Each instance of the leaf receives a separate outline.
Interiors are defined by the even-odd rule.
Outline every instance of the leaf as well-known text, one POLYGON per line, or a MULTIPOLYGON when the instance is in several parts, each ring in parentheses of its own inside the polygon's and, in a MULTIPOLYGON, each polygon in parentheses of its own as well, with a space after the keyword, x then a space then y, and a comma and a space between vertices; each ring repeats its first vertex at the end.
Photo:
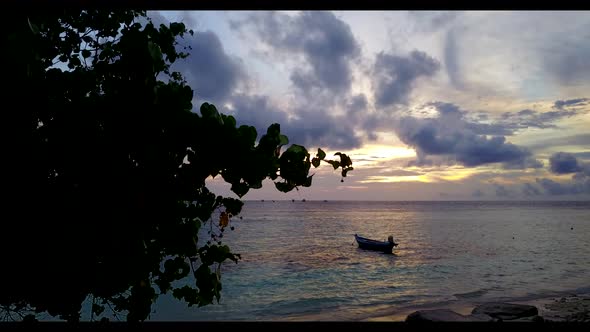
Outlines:
POLYGON ((173 22, 169 24, 170 30, 174 35, 177 35, 184 31, 185 30, 185 26, 183 23, 173 22))
POLYGON ((306 180, 302 185, 304 187, 310 187, 312 185, 312 181, 313 175, 309 176, 308 176, 306 180))
POLYGON ((289 142, 289 140, 287 136, 283 135, 279 135, 279 145, 287 145, 289 142))
POLYGON ((239 196, 240 198, 246 194, 249 190, 249 188, 247 184, 243 183, 235 183, 231 185, 231 190, 239 196))
POLYGON ((221 122, 222 120, 219 113, 214 105, 207 103, 203 103, 201 106, 200 110, 203 117, 203 118, 216 119, 221 122))
POLYGON ((101 305, 95 304, 93 302, 92 307, 92 312, 97 315, 101 315, 102 313, 105 309, 105 307, 101 305))
POLYGON ((262 182, 260 180, 256 180, 258 181, 255 181, 251 183, 249 183, 249 187, 252 189, 258 189, 262 188, 262 182))
POLYGON ((226 207, 226 211, 234 216, 239 214, 240 213, 244 203, 241 200, 229 197, 224 197, 226 198, 222 198, 223 205, 226 207))
POLYGON ((90 51, 85 49, 86 50, 82 50, 81 53, 82 57, 87 58, 91 56, 91 52, 90 51))
POLYGON ((27 17, 27 21, 30 29, 32 33, 36 35, 39 34, 39 30, 37 26, 35 24, 31 23, 30 19, 28 18, 27 17))
POLYGON ((257 136, 257 132, 255 128, 252 126, 243 125, 238 128, 238 134, 242 139, 245 144, 246 142, 248 146, 252 146, 255 142, 257 136))
POLYGON ((318 148, 318 150, 317 157, 321 160, 323 160, 326 156, 326 154, 322 149, 318 148))
POLYGON ((304 149, 306 148, 300 145, 294 144, 293 143, 285 152, 285 153, 290 154, 299 154, 303 155, 307 154, 307 149, 304 149))
POLYGON ((154 61, 158 62, 162 60, 162 52, 160 46, 151 41, 148 41, 148 44, 147 44, 150 55, 154 61))
POLYGON ((344 169, 343 168, 341 175, 343 176, 341 177, 345 177, 347 176, 347 172, 354 170, 354 168, 352 167, 348 167, 344 169))
POLYGON ((347 167, 352 165, 352 162, 350 158, 346 154, 338 153, 340 155, 341 163, 342 167, 347 167))
POLYGON ((333 166, 334 170, 338 169, 340 166, 340 162, 331 160, 324 160, 333 166))
POLYGON ((275 187, 280 191, 285 193, 291 191, 294 187, 294 186, 286 182, 275 182, 275 187))
POLYGON ((236 121, 234 117, 230 115, 231 116, 225 116, 223 117, 224 123, 232 128, 235 128, 236 126, 236 121))
POLYGON ((313 157, 311 162, 312 164, 315 168, 319 167, 321 160, 319 158, 315 157, 313 157))
POLYGON ((81 62, 78 56, 77 55, 70 58, 70 63, 71 63, 76 66, 82 65, 81 64, 81 62))
POLYGON ((267 132, 266 134, 269 136, 274 137, 278 136, 280 133, 280 124, 276 123, 274 123, 268 127, 267 132))

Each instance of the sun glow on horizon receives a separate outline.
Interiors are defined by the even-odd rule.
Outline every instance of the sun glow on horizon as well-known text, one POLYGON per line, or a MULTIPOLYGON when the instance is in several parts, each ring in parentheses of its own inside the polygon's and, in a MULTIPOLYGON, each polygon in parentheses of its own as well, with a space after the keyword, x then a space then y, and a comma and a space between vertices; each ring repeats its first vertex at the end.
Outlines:
POLYGON ((381 162, 396 159, 417 157, 416 156, 415 150, 406 147, 398 146, 392 146, 380 144, 367 144, 360 148, 352 150, 347 153, 351 158, 353 162, 353 166, 374 166, 381 162))

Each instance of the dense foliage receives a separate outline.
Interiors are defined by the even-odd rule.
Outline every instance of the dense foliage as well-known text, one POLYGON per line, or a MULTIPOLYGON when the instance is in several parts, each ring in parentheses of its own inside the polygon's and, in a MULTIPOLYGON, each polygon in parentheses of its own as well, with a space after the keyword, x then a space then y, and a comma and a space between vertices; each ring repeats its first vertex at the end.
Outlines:
POLYGON ((284 192, 312 185, 311 166, 318 167, 322 160, 341 170, 342 178, 352 169, 350 157, 338 153, 339 160, 325 160, 326 154, 320 149, 313 158, 305 147, 294 144, 280 153, 289 140, 281 133, 279 124, 272 124, 260 139, 254 127, 244 125, 237 127, 235 118, 219 113, 213 105, 205 103, 200 108, 200 114, 192 112, 193 91, 179 73, 170 71, 171 64, 190 55, 178 42, 191 33, 182 23, 155 26, 143 11, 113 11, 85 10, 21 15, 13 12, 3 36, 11 83, 7 90, 13 101, 13 111, 26 116, 26 134, 18 139, 27 143, 18 156, 18 164, 27 170, 17 171, 18 186, 12 188, 15 215, 3 221, 13 227, 3 240, 3 281, 0 285, 0 305, 6 316, 45 312, 72 321, 79 320, 83 301, 91 300, 93 316, 99 316, 106 309, 126 314, 129 321, 145 321, 157 296, 169 292, 189 305, 205 306, 220 298, 221 285, 219 267, 225 260, 238 261, 239 257, 221 242, 223 232, 240 212, 243 204, 239 199, 217 196, 205 187, 206 178, 221 176, 240 198, 251 189, 261 188, 263 179, 271 178, 278 190, 284 192), (215 226, 208 239, 199 239, 199 230, 207 223, 215 226))

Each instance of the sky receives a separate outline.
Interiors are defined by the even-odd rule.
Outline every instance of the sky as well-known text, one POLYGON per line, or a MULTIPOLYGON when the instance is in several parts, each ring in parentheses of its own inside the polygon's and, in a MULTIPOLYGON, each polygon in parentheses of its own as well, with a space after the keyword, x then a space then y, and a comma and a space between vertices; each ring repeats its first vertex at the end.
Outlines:
MULTIPOLYGON (((271 123, 279 123, 292 144, 305 145, 313 156, 320 147, 332 158, 337 151, 351 156, 354 168, 341 183, 340 174, 327 164, 311 170, 314 185, 285 194, 277 191, 270 180, 265 180, 263 189, 251 190, 243 199, 250 200, 583 200, 590 200, 590 11, 465 11, 148 11, 155 23, 182 22, 196 34, 185 37, 179 44, 192 46, 191 57, 174 64, 173 69, 182 72, 194 91, 194 112, 204 102, 213 103, 222 113, 234 115, 238 123, 255 126, 260 136, 271 123)), ((209 188, 218 194, 234 196, 219 175, 207 181, 209 188)))

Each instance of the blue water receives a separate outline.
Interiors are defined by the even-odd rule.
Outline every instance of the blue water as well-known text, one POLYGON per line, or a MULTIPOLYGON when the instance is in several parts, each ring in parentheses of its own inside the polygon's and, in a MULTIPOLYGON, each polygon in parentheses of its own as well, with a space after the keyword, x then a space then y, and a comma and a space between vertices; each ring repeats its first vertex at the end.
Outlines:
MULTIPOLYGON (((167 296, 159 297, 150 320, 289 320, 293 319, 360 320, 374 315, 377 309, 395 310, 430 303, 519 299, 588 289, 590 285, 590 202, 420 202, 276 201, 254 202, 246 202, 242 213, 243 219, 233 218, 234 231, 226 231, 222 240, 243 257, 237 265, 230 261, 222 266, 222 295, 220 303, 200 308, 190 307, 167 296), (385 240, 390 233, 400 245, 389 255, 358 249, 353 242, 355 233, 368 237, 385 240)), ((202 240, 206 240, 207 234, 203 228, 202 240)))

